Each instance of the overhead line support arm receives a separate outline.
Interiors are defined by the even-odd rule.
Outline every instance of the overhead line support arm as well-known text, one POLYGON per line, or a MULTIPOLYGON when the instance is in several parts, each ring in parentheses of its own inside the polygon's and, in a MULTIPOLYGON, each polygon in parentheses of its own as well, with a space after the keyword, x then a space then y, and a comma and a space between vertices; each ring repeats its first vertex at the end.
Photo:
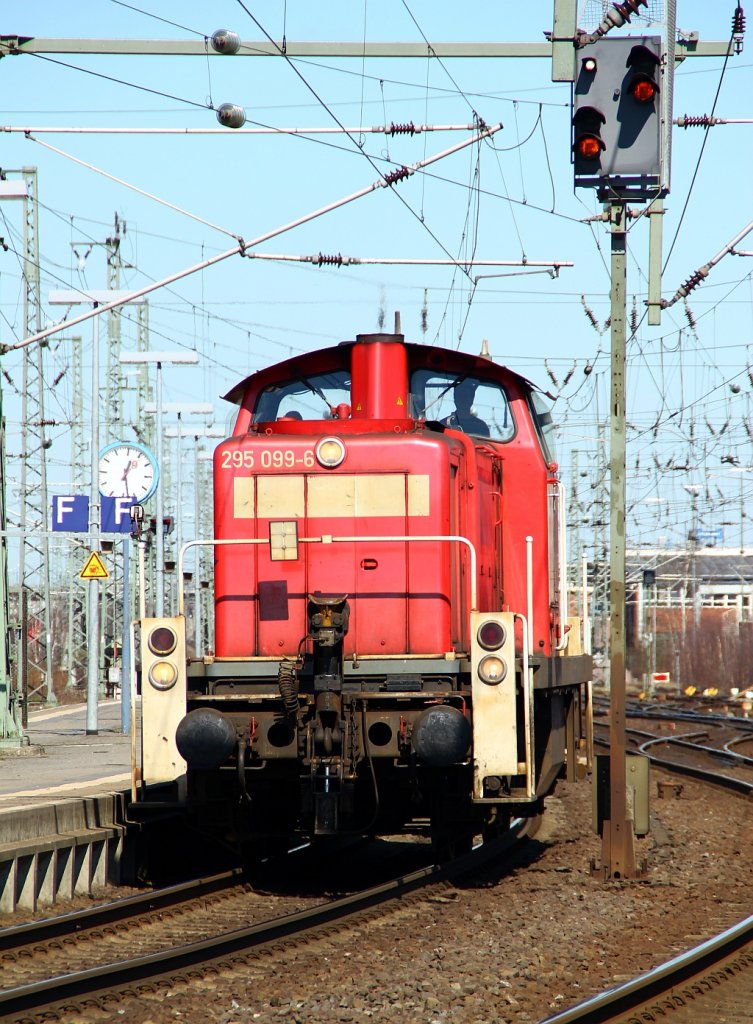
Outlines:
MULTIPOLYGON (((552 42, 435 42, 429 47, 423 43, 343 41, 286 41, 285 58, 329 57, 334 58, 426 58, 427 54, 441 58, 552 58, 552 42)), ((114 55, 196 56, 204 58, 221 56, 202 40, 104 39, 50 38, 0 34, 0 57, 25 53, 40 54, 81 54, 97 56, 114 55)), ((729 41, 704 41, 689 36, 677 39, 676 62, 691 56, 724 56, 738 52, 729 41)), ((280 46, 272 41, 243 41, 236 57, 280 57, 280 46)))

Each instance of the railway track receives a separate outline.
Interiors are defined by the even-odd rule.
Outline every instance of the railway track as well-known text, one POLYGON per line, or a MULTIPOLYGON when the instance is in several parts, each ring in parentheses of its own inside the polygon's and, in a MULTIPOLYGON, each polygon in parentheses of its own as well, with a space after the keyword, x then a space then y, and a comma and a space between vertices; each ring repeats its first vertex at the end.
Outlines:
MULTIPOLYGON (((656 967, 543 1020, 539 1024, 640 1024, 662 1020, 669 1024, 711 1024, 720 1020, 745 1021, 751 1019, 750 1009, 753 992, 753 916, 749 916, 698 945, 656 967)), ((627 729, 626 736, 634 748, 648 756, 656 766, 747 796, 753 794, 753 780, 727 775, 718 765, 719 757, 727 764, 750 771, 753 759, 733 752, 731 748, 750 739, 752 723, 745 721, 732 723, 722 716, 692 716, 684 712, 677 716, 662 711, 661 719, 739 729, 738 735, 723 739, 720 746, 708 745, 708 729, 675 736, 657 736, 643 730, 627 729), (657 747, 667 747, 673 755, 657 753, 657 747)), ((653 717, 641 712, 640 717, 653 717)))
POLYGON ((735 926, 633 980, 602 993, 574 1007, 545 1019, 541 1024, 640 1024, 661 1020, 667 1024, 715 1024, 720 1021, 749 1021, 753 988, 753 917, 748 917, 735 926))
MULTIPOLYGON (((681 733, 658 733, 635 728, 625 729, 626 740, 633 752, 645 754, 655 766, 717 786, 749 795, 753 789, 753 757, 737 752, 734 747, 751 742, 753 738, 753 721, 713 715, 699 715, 663 710, 652 713, 650 709, 634 708, 627 711, 630 717, 695 727, 681 733)), ((605 723, 595 722, 595 730, 606 729, 605 723)), ((605 745, 607 740, 597 737, 595 742, 605 745)))
POLYGON ((28 1022, 69 1018, 70 1014, 95 1005, 106 1010, 155 986, 169 987, 201 978, 207 974, 247 963, 284 943, 307 940, 341 922, 373 912, 389 902, 444 889, 452 879, 479 869, 494 858, 514 855, 532 829, 521 828, 441 866, 429 863, 351 894, 331 899, 271 896, 252 891, 235 872, 119 901, 106 906, 0 931, 3 988, 0 992, 0 1019, 28 1022))

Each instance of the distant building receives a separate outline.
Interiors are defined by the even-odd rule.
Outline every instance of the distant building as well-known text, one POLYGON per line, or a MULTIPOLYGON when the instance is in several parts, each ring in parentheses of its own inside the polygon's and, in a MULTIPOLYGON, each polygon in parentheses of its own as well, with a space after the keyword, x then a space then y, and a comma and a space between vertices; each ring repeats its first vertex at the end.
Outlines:
POLYGON ((753 680, 753 550, 705 547, 694 549, 641 548, 627 551, 626 576, 626 637, 628 650, 649 652, 639 671, 670 671, 678 685, 749 686, 753 680))

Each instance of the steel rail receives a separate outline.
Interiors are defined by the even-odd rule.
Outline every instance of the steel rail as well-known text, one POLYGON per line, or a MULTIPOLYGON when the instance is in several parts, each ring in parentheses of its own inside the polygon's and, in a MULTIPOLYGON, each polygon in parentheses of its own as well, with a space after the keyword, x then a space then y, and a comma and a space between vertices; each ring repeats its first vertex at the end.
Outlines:
POLYGON ((357 893, 330 901, 312 908, 275 918, 177 947, 31 983, 0 992, 0 1018, 66 1004, 80 996, 127 990, 130 985, 148 978, 152 981, 168 976, 173 979, 175 974, 198 965, 205 967, 218 960, 288 938, 313 931, 336 920, 343 920, 430 884, 446 881, 480 868, 521 842, 527 836, 526 824, 446 864, 424 867, 357 893))
MULTIPOLYGON (((607 1024, 674 990, 702 974, 716 968, 753 942, 753 916, 749 916, 723 932, 635 978, 606 990, 571 1007, 541 1020, 538 1024, 607 1024)), ((687 747, 695 746, 688 741, 689 735, 707 735, 702 734, 687 734, 683 737, 653 737, 638 747, 653 763, 675 773, 687 775, 750 796, 753 791, 753 784, 661 758, 645 749, 659 743, 674 743, 687 747)), ((647 733, 637 730, 627 730, 635 735, 645 737, 647 733)), ((701 746, 702 751, 707 752, 708 748, 701 746)))
MULTIPOLYGON (((122 920, 132 919, 151 912, 177 906, 194 899, 224 891, 247 881, 247 871, 238 867, 213 875, 203 876, 99 904, 89 908, 67 912, 48 918, 38 919, 0 929, 0 952, 13 950, 23 946, 40 945, 65 934, 73 934, 77 936, 122 920)), ((301 870, 297 860, 311 853, 311 842, 304 842, 289 849, 284 856, 297 859, 295 870, 301 870)), ((347 849, 362 841, 348 836, 336 849, 347 849)), ((259 868, 272 868, 270 857, 259 861, 259 868)))
POLYGON ((81 934, 85 930, 97 928, 125 918, 179 904, 187 899, 218 892, 242 881, 245 875, 241 869, 234 869, 216 875, 180 883, 84 909, 0 929, 0 951, 7 951, 22 946, 39 944, 69 933, 81 934))
MULTIPOLYGON (((715 747, 702 743, 691 742, 688 737, 693 734, 678 737, 657 737, 655 741, 658 744, 664 742, 679 747, 701 752, 710 758, 741 766, 753 764, 753 758, 740 754, 728 749, 729 743, 719 747, 715 747)), ((708 738, 708 733, 704 732, 702 736, 708 738)), ((649 741, 645 746, 651 745, 649 741)))
POLYGON ((753 757, 737 753, 730 748, 743 743, 751 743, 751 735, 735 736, 726 742, 722 749, 727 752, 733 757, 740 760, 744 763, 753 765, 753 757))
POLYGON ((627 713, 628 717, 649 719, 682 721, 721 726, 727 725, 748 732, 753 731, 753 720, 736 716, 695 713, 691 711, 671 711, 655 709, 628 708, 627 713))
POLYGON ((688 749, 695 749, 707 756, 735 757, 734 756, 699 744, 693 744, 682 738, 659 737, 648 740, 639 746, 639 751, 649 757, 652 762, 673 772, 695 778, 747 796, 753 795, 753 783, 749 782, 716 772, 675 761, 668 760, 648 752, 648 748, 660 744, 675 745, 688 749))
MULTIPOLYGON (((723 758, 736 758, 740 756, 714 748, 708 748, 702 745, 688 742, 689 737, 696 735, 708 735, 705 733, 687 734, 683 737, 654 737, 644 731, 629 729, 626 734, 633 737, 646 738, 644 742, 638 745, 638 751, 648 757, 652 764, 672 772, 694 778, 746 796, 753 795, 753 784, 727 775, 664 758, 654 753, 650 753, 648 748, 661 744, 675 745, 700 751, 706 756, 717 756, 723 758)), ((603 746, 608 746, 608 741, 595 738, 595 742, 603 746)), ((594 723, 598 726, 606 729, 605 723, 594 723)))
POLYGON ((753 941, 753 915, 712 938, 633 979, 599 994, 553 1016, 545 1018, 539 1024, 605 1024, 672 990, 711 969, 716 968, 753 941))
MULTIPOLYGON (((722 726, 726 725, 737 728, 745 732, 753 732, 753 719, 734 715, 707 713, 701 713, 690 710, 673 708, 666 705, 648 704, 638 701, 631 701, 626 708, 626 717, 661 720, 682 721, 722 726)), ((609 702, 607 698, 597 695, 594 699, 594 704, 608 712, 609 708, 609 702)))

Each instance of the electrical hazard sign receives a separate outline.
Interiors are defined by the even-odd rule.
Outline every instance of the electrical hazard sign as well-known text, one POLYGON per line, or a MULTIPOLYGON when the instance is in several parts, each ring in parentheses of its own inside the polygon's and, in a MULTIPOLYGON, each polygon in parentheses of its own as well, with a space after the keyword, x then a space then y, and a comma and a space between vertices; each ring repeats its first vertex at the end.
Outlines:
POLYGON ((105 579, 109 578, 109 573, 100 555, 96 552, 92 552, 79 575, 81 579, 91 580, 92 579, 105 579))

